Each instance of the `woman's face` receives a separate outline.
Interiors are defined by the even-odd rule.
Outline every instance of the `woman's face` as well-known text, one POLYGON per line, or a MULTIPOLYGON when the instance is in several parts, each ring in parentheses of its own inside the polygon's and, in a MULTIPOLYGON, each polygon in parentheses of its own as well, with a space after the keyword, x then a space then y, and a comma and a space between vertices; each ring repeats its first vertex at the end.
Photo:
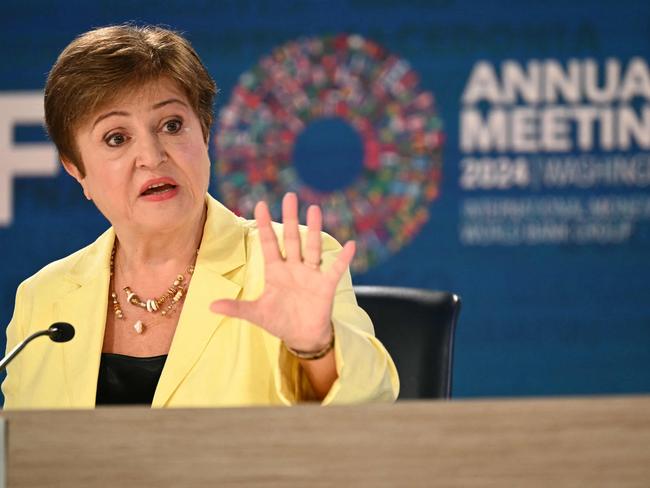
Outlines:
POLYGON ((209 181, 210 167, 207 144, 204 140, 200 122, 183 91, 173 82, 164 78, 144 85, 136 91, 127 92, 89 118, 76 132, 76 143, 86 171, 84 178, 70 162, 63 161, 66 169, 80 182, 85 194, 117 229, 129 229, 139 232, 152 232, 174 229, 202 214, 209 181))

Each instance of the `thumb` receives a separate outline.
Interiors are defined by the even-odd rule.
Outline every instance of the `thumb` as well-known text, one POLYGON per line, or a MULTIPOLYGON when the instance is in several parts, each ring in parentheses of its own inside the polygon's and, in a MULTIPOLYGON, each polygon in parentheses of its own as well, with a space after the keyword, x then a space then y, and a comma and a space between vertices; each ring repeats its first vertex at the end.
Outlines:
POLYGON ((223 299, 212 302, 209 309, 214 313, 242 319, 252 321, 253 317, 252 302, 237 300, 223 299))

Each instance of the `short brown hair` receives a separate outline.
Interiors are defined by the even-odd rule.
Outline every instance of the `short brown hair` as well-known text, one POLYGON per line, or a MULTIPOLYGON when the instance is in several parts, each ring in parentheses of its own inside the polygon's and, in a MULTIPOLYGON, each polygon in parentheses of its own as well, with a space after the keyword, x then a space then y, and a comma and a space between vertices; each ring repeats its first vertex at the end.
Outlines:
POLYGON ((94 29, 79 36, 64 49, 49 73, 45 89, 45 118, 47 129, 61 156, 74 164, 84 177, 85 171, 73 134, 85 120, 126 90, 163 77, 171 79, 184 91, 201 123, 204 139, 208 139, 213 118, 213 104, 216 91, 215 83, 189 42, 179 34, 170 30, 155 26, 118 25, 94 29))

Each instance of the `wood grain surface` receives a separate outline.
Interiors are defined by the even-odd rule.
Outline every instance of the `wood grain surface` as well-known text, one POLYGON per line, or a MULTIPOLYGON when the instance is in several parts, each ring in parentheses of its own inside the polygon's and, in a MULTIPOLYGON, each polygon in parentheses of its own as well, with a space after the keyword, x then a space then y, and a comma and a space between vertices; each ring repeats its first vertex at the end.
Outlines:
POLYGON ((323 408, 319 407, 161 410, 137 408, 103 408, 95 410, 2 412, 8 421, 8 487, 223 486, 269 487, 292 486, 328 487, 333 486, 377 487, 391 486, 510 487, 650 487, 650 396, 589 398, 474 401, 401 402, 397 404, 323 408))

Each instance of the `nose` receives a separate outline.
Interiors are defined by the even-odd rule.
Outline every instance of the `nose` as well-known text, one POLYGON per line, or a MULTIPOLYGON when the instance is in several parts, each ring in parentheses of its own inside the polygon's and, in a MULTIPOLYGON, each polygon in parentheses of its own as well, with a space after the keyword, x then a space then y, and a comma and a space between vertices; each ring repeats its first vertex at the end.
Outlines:
POLYGON ((135 163, 138 168, 154 168, 156 167, 167 159, 167 154, 164 146, 156 134, 146 134, 139 137, 139 141, 136 145, 137 149, 137 153, 135 157, 135 163))

